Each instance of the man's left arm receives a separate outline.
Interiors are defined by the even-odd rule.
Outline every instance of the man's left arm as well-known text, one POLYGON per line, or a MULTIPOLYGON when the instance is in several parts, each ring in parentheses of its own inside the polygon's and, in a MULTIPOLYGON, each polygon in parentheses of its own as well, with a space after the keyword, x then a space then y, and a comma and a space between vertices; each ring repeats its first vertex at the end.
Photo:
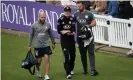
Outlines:
POLYGON ((49 25, 50 27, 48 31, 50 37, 53 45, 52 46, 53 50, 55 47, 55 39, 53 34, 52 31, 50 24, 49 25))
POLYGON ((86 26, 90 28, 91 28, 95 26, 96 26, 96 21, 94 16, 91 12, 90 17, 90 21, 92 22, 88 25, 86 26))
POLYGON ((96 26, 96 20, 92 20, 90 25, 88 26, 91 28, 95 26, 96 26))

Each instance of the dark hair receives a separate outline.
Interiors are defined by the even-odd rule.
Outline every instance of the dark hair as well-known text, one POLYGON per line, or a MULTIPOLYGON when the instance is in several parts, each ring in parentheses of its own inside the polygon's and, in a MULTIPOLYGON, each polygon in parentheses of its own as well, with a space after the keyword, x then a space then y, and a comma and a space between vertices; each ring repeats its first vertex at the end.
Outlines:
POLYGON ((85 1, 77 1, 77 4, 81 4, 80 3, 84 5, 85 3, 85 1))
POLYGON ((71 12, 71 8, 69 6, 67 6, 65 7, 64 8, 65 13, 67 11, 71 12))

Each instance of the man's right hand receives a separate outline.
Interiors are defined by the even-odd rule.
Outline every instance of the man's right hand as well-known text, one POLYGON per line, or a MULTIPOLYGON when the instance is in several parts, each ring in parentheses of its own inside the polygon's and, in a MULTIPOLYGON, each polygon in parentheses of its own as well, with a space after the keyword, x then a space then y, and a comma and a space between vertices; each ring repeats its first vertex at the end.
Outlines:
POLYGON ((75 32, 74 32, 69 35, 75 35, 75 32))

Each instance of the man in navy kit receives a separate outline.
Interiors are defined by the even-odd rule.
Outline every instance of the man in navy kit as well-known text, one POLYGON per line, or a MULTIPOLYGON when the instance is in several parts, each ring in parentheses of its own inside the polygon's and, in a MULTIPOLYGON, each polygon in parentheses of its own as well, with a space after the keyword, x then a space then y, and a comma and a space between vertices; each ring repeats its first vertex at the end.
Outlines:
POLYGON ((77 40, 79 47, 79 49, 81 57, 82 64, 83 66, 84 74, 88 74, 87 63, 87 50, 89 54, 90 65, 91 71, 91 75, 94 76, 98 74, 98 73, 95 69, 95 62, 94 47, 94 36, 91 37, 91 41, 90 39, 86 40, 82 40, 78 37, 80 34, 82 30, 82 29, 83 26, 87 26, 90 30, 92 33, 92 26, 93 28, 96 24, 96 22, 94 18, 94 15, 90 12, 85 9, 84 1, 78 1, 77 3, 77 7, 80 9, 78 10, 74 13, 74 17, 77 23, 77 40), (89 45, 85 46, 87 42, 87 44, 89 45))
POLYGON ((64 9, 64 13, 58 20, 57 30, 60 35, 61 35, 60 39, 62 50, 64 54, 64 68, 66 72, 67 76, 67 79, 69 79, 73 77, 70 75, 74 74, 73 71, 74 67, 75 55, 75 41, 74 37, 75 31, 75 24, 72 16, 71 15, 71 8, 68 6, 67 5, 64 9))

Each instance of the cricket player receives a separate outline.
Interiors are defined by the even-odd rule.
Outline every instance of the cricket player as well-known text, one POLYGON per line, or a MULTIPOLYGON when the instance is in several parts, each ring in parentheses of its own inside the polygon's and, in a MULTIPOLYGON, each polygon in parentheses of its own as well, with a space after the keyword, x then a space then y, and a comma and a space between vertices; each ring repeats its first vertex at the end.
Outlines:
POLYGON ((37 71, 37 76, 40 78, 42 78, 42 75, 40 70, 40 66, 42 61, 42 57, 46 58, 45 59, 45 73, 44 80, 50 80, 50 76, 49 78, 48 74, 50 66, 50 56, 52 53, 49 42, 49 37, 51 38, 52 42, 53 45, 52 46, 54 50, 55 46, 55 41, 54 37, 52 33, 51 27, 49 23, 45 22, 46 17, 45 12, 41 11, 39 14, 39 20, 36 22, 32 24, 29 37, 29 41, 28 46, 29 46, 29 50, 31 50, 32 46, 31 45, 33 40, 34 42, 34 46, 35 56, 37 60, 37 65, 36 63, 37 71))
POLYGON ((75 41, 74 37, 75 31, 75 24, 74 19, 71 15, 71 8, 69 6, 65 6, 67 7, 64 7, 64 13, 58 20, 57 30, 60 35, 60 40, 63 53, 64 57, 64 68, 66 72, 67 78, 67 79, 71 79, 73 74, 74 74, 73 70, 74 70, 75 54, 75 41))
POLYGON ((77 4, 77 6, 79 10, 78 10, 74 13, 74 17, 77 23, 77 41, 79 46, 80 56, 81 54, 81 59, 83 67, 83 72, 84 70, 83 74, 88 74, 87 61, 87 50, 89 54, 90 67, 91 69, 91 75, 94 76, 98 74, 98 73, 95 68, 95 62, 94 47, 94 39, 93 35, 91 38, 91 42, 90 39, 86 40, 82 40, 78 38, 80 37, 78 37, 80 32, 81 32, 81 28, 84 26, 86 26, 90 29, 92 30, 92 27, 96 26, 96 22, 93 14, 87 10, 85 8, 84 1, 78 1, 77 4), (89 45, 85 46, 86 43, 89 43, 89 45))

